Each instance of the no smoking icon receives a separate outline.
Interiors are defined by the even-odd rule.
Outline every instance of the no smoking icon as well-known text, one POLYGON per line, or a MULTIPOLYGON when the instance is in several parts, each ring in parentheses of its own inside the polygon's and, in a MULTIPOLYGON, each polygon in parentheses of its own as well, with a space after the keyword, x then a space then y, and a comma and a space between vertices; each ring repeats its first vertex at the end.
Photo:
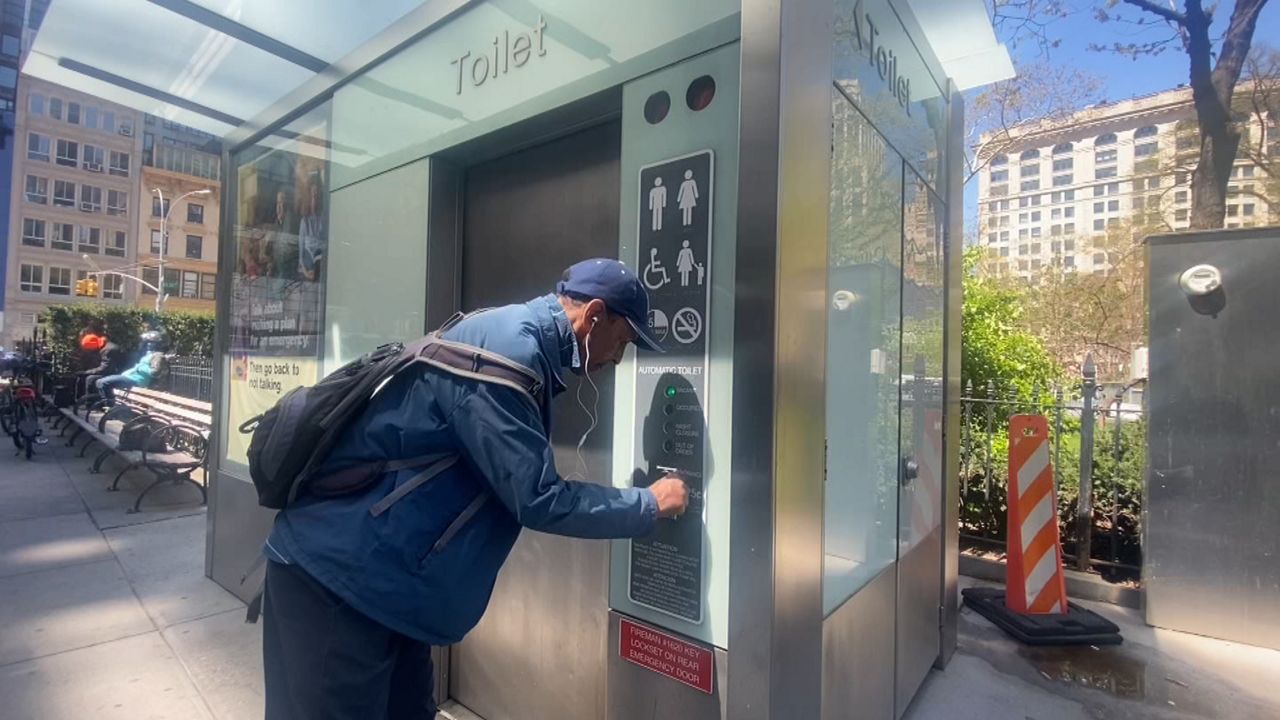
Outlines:
POLYGON ((671 332, 677 341, 683 344, 689 344, 694 342, 700 337, 703 327, 702 317, 696 309, 687 307, 676 312, 671 323, 671 332))

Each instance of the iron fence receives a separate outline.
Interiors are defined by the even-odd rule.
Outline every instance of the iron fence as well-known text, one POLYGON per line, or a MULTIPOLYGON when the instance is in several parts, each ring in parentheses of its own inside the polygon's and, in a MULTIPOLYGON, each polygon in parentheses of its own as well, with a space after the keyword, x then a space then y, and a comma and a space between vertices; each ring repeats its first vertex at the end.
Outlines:
POLYGON ((169 359, 168 370, 167 391, 176 395, 202 401, 211 402, 213 391, 213 364, 211 358, 195 356, 179 356, 169 359))
POLYGON ((1096 383, 1092 362, 1087 362, 1078 385, 1015 389, 966 386, 963 399, 960 465, 961 537, 971 550, 1003 552, 1007 538, 1008 418, 1016 414, 1044 414, 1050 427, 1050 448, 1064 556, 1079 570, 1096 570, 1114 579, 1138 581, 1141 562, 1141 520, 1144 490, 1146 423, 1141 380, 1123 385, 1096 383))

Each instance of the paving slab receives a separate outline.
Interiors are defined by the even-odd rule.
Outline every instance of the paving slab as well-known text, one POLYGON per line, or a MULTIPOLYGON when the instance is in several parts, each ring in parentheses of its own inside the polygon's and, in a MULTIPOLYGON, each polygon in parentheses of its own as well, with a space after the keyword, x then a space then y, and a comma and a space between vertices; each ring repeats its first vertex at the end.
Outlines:
POLYGON ((56 458, 42 455, 31 461, 9 457, 8 448, 2 443, 6 438, 0 436, 0 522, 75 513, 85 509, 83 502, 56 458))
POLYGON ((217 720, 258 720, 264 716, 264 699, 261 652, 261 624, 247 624, 242 606, 233 611, 172 626, 164 631, 164 637, 185 665, 199 691, 217 720))
POLYGON ((206 521, 203 514, 194 516, 163 520, 103 531, 107 542, 118 558, 144 607, 158 628, 243 607, 241 601, 205 576, 204 571, 206 521))
POLYGON ((113 560, 0 578, 0 665, 21 661, 144 633, 155 629, 130 587, 117 562, 113 560))
POLYGON ((0 667, 0 698, 3 704, 0 717, 16 720, 196 720, 211 717, 182 666, 158 632, 153 632, 33 660, 0 667))
POLYGON ((204 514, 200 491, 186 482, 177 485, 166 483, 148 493, 138 513, 130 512, 139 494, 154 477, 146 470, 134 470, 124 475, 116 492, 108 489, 120 468, 110 463, 105 464, 103 474, 89 474, 87 462, 84 468, 71 464, 72 460, 68 460, 70 478, 97 526, 102 529, 130 526, 162 520, 204 514))
POLYGON ((81 511, 73 514, 0 522, 0 577, 112 559, 112 554, 103 537, 86 512, 81 511))

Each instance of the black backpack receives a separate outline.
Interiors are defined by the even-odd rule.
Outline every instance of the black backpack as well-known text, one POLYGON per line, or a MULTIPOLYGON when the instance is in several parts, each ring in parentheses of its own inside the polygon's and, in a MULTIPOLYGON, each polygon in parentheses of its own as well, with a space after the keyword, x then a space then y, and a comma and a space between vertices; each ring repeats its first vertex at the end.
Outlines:
MULTIPOLYGON (((504 357, 473 346, 444 340, 441 335, 466 317, 460 312, 440 329, 408 345, 398 343, 386 344, 334 371, 315 385, 291 389, 268 411, 243 423, 238 430, 252 435, 247 453, 251 479, 257 491, 260 505, 275 509, 287 508, 304 488, 313 495, 332 496, 363 491, 384 472, 430 465, 440 472, 457 460, 456 456, 438 454, 409 458, 389 458, 339 469, 320 477, 314 471, 325 460, 344 429, 364 410, 370 399, 400 372, 419 363, 459 376, 514 388, 537 406, 543 386, 536 372, 504 357)), ((412 487, 397 488, 396 500, 412 487)), ((435 472, 422 474, 424 480, 435 472)))

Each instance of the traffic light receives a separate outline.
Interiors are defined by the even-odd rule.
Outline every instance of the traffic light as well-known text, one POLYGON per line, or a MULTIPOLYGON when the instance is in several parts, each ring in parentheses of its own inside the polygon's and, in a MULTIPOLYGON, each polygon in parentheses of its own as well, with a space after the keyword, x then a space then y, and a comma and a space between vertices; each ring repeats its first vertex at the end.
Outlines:
POLYGON ((99 289, 99 284, 97 280, 92 278, 86 278, 75 281, 75 295, 85 297, 97 297, 99 289))

